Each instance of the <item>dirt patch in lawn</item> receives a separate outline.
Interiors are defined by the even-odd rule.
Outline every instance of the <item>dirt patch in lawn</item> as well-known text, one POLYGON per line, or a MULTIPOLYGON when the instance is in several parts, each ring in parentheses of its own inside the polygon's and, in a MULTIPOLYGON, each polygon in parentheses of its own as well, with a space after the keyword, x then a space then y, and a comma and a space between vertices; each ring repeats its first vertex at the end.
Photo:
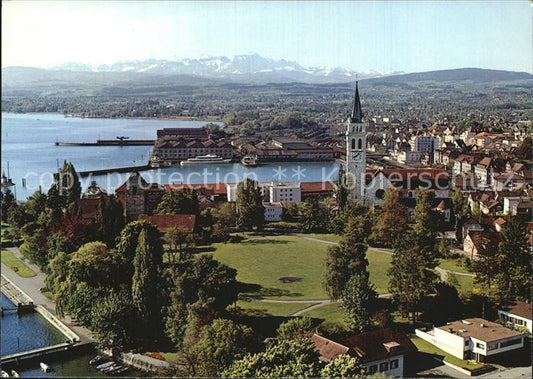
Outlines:
POLYGON ((303 279, 299 277, 282 277, 278 279, 283 283, 288 284, 301 281, 303 279))

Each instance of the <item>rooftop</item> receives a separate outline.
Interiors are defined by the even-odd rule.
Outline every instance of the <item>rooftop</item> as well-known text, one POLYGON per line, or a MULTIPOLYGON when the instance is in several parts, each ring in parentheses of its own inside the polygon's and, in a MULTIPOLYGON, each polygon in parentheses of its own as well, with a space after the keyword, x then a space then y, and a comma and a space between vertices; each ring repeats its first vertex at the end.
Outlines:
POLYGON ((532 312, 533 314, 532 308, 532 304, 521 301, 515 301, 515 302, 507 305, 503 307, 502 308, 501 310, 511 313, 511 314, 532 320, 533 319, 532 312))
POLYGON ((498 340, 521 336, 522 334, 496 323, 480 318, 468 318, 470 319, 461 320, 448 323, 444 326, 438 327, 438 329, 466 338, 472 337, 485 342, 497 341, 498 340))

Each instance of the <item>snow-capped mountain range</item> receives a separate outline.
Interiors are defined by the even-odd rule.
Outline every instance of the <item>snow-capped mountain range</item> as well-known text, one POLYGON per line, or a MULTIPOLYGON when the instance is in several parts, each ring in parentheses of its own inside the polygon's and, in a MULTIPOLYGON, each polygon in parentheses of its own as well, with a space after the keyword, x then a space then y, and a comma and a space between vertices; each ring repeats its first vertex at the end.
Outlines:
POLYGON ((95 66, 79 63, 69 62, 51 69, 56 70, 63 70, 83 72, 130 72, 147 73, 163 75, 193 75, 218 78, 255 80, 266 81, 289 81, 334 82, 353 81, 357 75, 359 79, 383 77, 384 76, 400 74, 399 72, 385 74, 372 70, 361 72, 339 67, 334 68, 318 67, 304 67, 296 62, 283 59, 277 60, 263 57, 255 53, 244 55, 239 55, 229 58, 224 56, 216 57, 208 57, 196 59, 184 59, 175 61, 151 59, 139 61, 127 61, 119 62, 109 65, 99 65, 95 66))

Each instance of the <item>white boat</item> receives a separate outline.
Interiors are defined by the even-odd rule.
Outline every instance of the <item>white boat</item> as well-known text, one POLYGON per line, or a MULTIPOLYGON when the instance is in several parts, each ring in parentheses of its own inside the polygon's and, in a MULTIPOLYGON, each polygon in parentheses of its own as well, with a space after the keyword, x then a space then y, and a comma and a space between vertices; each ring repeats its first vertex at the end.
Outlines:
POLYGON ((257 165, 257 156, 255 155, 248 154, 243 157, 241 161, 241 164, 246 167, 256 167, 257 165))
POLYGON ((14 370, 11 371, 11 376, 15 378, 20 378, 20 374, 14 370))
POLYGON ((96 369, 98 370, 102 370, 107 368, 113 365, 114 364, 116 363, 112 361, 110 361, 105 363, 104 363, 97 366, 96 369))
POLYGON ((42 362, 40 362, 40 367, 43 372, 49 372, 51 371, 51 367, 48 365, 42 362))
POLYGON ((213 154, 206 154, 208 155, 199 156, 185 160, 180 162, 180 165, 201 164, 227 163, 231 162, 231 159, 225 159, 217 155, 213 154))
POLYGON ((2 370, 1 371, 1 377, 4 378, 9 378, 9 374, 6 372, 2 370))

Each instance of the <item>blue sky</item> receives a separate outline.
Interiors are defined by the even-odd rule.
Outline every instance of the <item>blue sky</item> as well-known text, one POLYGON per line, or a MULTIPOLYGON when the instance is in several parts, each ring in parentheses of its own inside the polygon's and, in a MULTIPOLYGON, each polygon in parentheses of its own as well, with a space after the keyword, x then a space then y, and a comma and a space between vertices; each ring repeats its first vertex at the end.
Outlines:
POLYGON ((532 3, 527 0, 483 1, 414 1, 267 2, 253 1, 193 2, 171 1, 167 2, 119 1, 10 1, 2 3, 2 67, 15 65, 38 66, 51 66, 68 61, 96 64, 124 60, 197 58, 202 56, 235 55, 256 52, 264 57, 293 60, 305 66, 345 67, 362 71, 372 69, 384 72, 399 71, 412 72, 464 67, 477 67, 532 72, 533 43, 532 38, 532 3))

